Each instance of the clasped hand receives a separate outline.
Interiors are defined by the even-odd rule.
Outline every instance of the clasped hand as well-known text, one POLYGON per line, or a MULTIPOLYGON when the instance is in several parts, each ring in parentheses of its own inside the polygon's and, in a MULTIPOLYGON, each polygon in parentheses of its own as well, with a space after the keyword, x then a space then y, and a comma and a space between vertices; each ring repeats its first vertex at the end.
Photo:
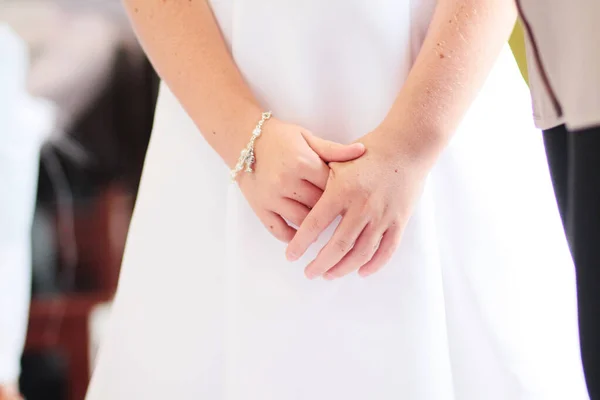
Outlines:
POLYGON ((379 270, 389 261, 399 244, 401 236, 422 188, 427 169, 399 145, 390 143, 390 136, 376 130, 350 145, 343 145, 321 139, 303 128, 273 120, 267 126, 256 146, 255 174, 244 174, 239 180, 240 188, 259 219, 276 238, 289 243, 286 252, 287 259, 296 262, 338 216, 343 216, 332 237, 305 269, 306 276, 311 279, 322 276, 326 279, 335 279, 356 271, 362 276, 367 276, 379 270))

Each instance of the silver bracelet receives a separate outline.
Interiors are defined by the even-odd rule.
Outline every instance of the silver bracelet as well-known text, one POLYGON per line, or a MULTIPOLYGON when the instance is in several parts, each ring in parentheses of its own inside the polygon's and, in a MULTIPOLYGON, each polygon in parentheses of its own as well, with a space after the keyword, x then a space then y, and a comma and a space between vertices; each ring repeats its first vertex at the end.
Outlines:
POLYGON ((238 175, 242 170, 245 172, 250 173, 254 172, 252 167, 256 160, 254 152, 254 146, 256 139, 260 136, 262 132, 262 128, 265 122, 270 119, 272 115, 271 111, 261 113, 262 117, 252 132, 252 136, 249 142, 245 148, 241 151, 240 156, 236 165, 235 168, 230 171, 230 174, 232 182, 235 182, 238 175))

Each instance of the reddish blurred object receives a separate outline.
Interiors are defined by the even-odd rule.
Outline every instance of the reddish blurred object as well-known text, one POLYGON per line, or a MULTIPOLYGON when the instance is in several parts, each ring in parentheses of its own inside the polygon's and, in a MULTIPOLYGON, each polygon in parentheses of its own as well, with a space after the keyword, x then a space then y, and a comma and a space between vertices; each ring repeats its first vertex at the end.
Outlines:
POLYGON ((158 78, 133 40, 118 1, 104 2, 9 0, 1 17, 12 19, 17 31, 29 40, 35 61, 29 76, 30 90, 55 102, 60 115, 52 145, 58 150, 56 154, 72 189, 77 186, 77 177, 84 176, 85 190, 90 190, 94 195, 85 194, 83 200, 75 198, 68 207, 56 202, 49 217, 56 240, 57 266, 61 275, 72 269, 74 273, 61 288, 61 293, 34 297, 31 304, 29 325, 25 351, 31 353, 60 352, 67 362, 68 400, 83 400, 90 377, 96 337, 94 315, 112 300, 118 281, 120 265, 144 157, 152 126, 154 107, 158 90, 158 78), (59 223, 61 210, 72 216, 72 225, 59 223), (31 23, 31 10, 37 10, 35 23, 31 23), (49 6, 44 12, 40 11, 43 4, 49 6), (76 238, 73 249, 71 235, 76 238))
POLYGON ((26 345, 26 351, 35 351, 60 350, 68 362, 68 400, 84 400, 90 376, 89 331, 89 315, 98 304, 109 301, 112 296, 100 293, 81 295, 67 295, 47 300, 34 299, 31 304, 29 327, 26 345))
POLYGON ((77 266, 76 277, 77 286, 87 286, 86 290, 79 293, 67 293, 47 299, 33 297, 31 305, 29 327, 25 351, 43 352, 49 350, 59 350, 65 357, 68 367, 68 400, 83 400, 90 377, 91 356, 90 327, 90 316, 98 306, 111 301, 117 286, 121 260, 133 203, 133 196, 116 184, 105 189, 92 206, 75 216, 75 229, 78 242, 79 261, 77 266))
POLYGON ((115 293, 119 277, 119 272, 133 206, 133 194, 120 184, 112 184, 105 188, 93 205, 91 210, 79 218, 76 215, 75 224, 76 234, 78 238, 79 266, 86 266, 77 271, 76 278, 76 287, 97 293, 102 296, 110 296, 115 293))

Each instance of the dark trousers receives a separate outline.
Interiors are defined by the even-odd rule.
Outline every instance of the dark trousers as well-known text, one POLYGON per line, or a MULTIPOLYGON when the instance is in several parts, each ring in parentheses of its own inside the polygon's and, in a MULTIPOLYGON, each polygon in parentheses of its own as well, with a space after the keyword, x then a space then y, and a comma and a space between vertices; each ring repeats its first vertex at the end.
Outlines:
POLYGON ((544 140, 554 187, 563 223, 576 268, 579 316, 579 323, 582 358, 589 392, 592 400, 600 400, 600 127, 571 132, 563 125, 544 131, 544 140))

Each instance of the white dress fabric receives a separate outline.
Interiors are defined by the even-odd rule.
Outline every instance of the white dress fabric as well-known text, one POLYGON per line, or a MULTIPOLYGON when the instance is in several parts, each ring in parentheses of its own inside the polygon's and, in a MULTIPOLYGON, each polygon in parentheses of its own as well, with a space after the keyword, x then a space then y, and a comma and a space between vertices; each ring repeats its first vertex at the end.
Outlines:
MULTIPOLYGON (((554 198, 540 135, 531 122, 529 96, 510 51, 507 47, 453 140, 432 171, 423 194, 394 257, 382 271, 366 279, 354 275, 331 282, 305 280, 302 269, 329 237, 330 229, 301 261, 291 264, 284 259, 284 247, 264 229, 236 187, 229 184, 227 170, 167 88, 163 85, 111 322, 88 394, 88 400, 171 399, 244 400, 566 400, 587 399, 579 358, 574 273, 554 198)), ((347 143, 377 127, 400 90, 425 35, 435 1, 410 0, 214 0, 212 6, 236 62, 262 104, 282 120, 302 125, 324 138, 347 143)))

